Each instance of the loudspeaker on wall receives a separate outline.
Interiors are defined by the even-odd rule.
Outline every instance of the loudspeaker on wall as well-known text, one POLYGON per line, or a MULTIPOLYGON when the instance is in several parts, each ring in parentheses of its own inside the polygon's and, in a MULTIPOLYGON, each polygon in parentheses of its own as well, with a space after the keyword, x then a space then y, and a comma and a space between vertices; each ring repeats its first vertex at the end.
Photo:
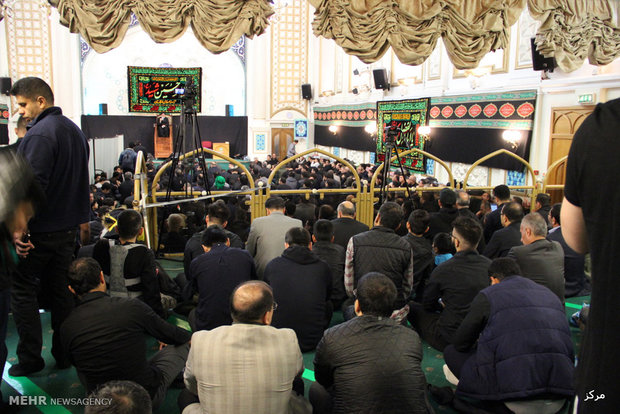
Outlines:
POLYGON ((311 100, 312 98, 312 91, 311 84, 302 84, 301 87, 302 98, 306 100, 311 100))
POLYGON ((531 46, 532 60, 533 70, 536 71, 546 70, 547 71, 553 72, 555 66, 555 62, 553 57, 546 58, 541 54, 537 50, 534 36, 529 40, 531 40, 531 46))
POLYGON ((7 95, 10 95, 10 91, 12 86, 12 82, 10 77, 0 77, 0 93, 7 95))
POLYGON ((383 68, 384 69, 375 69, 373 70, 373 74, 375 86, 376 89, 388 90, 390 89, 390 85, 387 74, 387 70, 383 68))

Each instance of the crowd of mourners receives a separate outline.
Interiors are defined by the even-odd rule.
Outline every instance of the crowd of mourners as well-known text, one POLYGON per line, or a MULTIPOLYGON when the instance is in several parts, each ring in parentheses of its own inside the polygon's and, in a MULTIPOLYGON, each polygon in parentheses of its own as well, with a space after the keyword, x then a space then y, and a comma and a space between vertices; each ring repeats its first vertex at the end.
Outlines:
MULTIPOLYGON (((575 354, 564 306, 565 298, 590 294, 584 256, 571 249, 562 236, 561 204, 552 205, 548 194, 539 194, 531 207, 525 198, 513 196, 506 185, 496 186, 491 193, 459 190, 437 184, 436 178, 390 171, 386 198, 376 208, 372 227, 357 220, 354 196, 306 191, 299 194, 272 195, 265 203, 265 215, 250 221, 247 194, 234 194, 235 190, 312 190, 355 187, 355 176, 346 165, 321 156, 292 160, 268 181, 279 161, 275 155, 249 163, 251 178, 233 164, 224 170, 208 159, 206 171, 193 159, 163 174, 157 188, 199 196, 212 191, 229 191, 206 201, 173 203, 156 211, 162 228, 156 248, 146 247, 143 216, 132 208, 136 144, 124 150, 112 175, 97 174, 92 184, 83 181, 84 158, 66 159, 63 167, 78 165, 75 171, 54 170, 42 181, 43 161, 31 153, 34 140, 50 139, 51 123, 69 123, 54 105, 48 85, 30 80, 33 85, 15 84, 13 94, 24 101, 24 116, 30 118, 29 130, 15 154, 2 155, 20 176, 4 175, 26 189, 19 194, 21 221, 3 210, 3 275, 13 279, 12 308, 19 335, 18 362, 9 369, 10 376, 25 376, 44 370, 39 316, 30 311, 44 306, 52 310, 53 349, 57 370, 74 366, 87 394, 106 398, 137 413, 159 408, 170 387, 183 388, 178 398, 179 412, 188 413, 431 413, 431 399, 462 412, 541 412, 566 406, 574 395, 575 354), (422 340, 445 356, 444 374, 453 387, 437 387, 427 383, 422 367, 422 340), (58 186, 65 174, 73 174, 74 202, 61 217, 49 215, 58 186), (183 253, 183 272, 170 276, 157 261, 160 253, 183 253), (314 383, 305 390, 303 352, 314 352, 314 383), (161 342, 160 351, 147 358, 145 334, 161 342), (167 322, 171 312, 186 317, 191 331, 167 322), (29 113, 30 103, 43 98, 42 110, 29 113), (12 243, 20 260, 10 259, 12 243)), ((364 185, 371 179, 376 166, 361 164, 355 168, 364 185)), ((87 144, 74 124, 68 145, 83 149, 87 144)), ((147 163, 149 185, 158 170, 149 156, 147 163)), ((88 406, 86 412, 113 412, 109 406, 88 406)))

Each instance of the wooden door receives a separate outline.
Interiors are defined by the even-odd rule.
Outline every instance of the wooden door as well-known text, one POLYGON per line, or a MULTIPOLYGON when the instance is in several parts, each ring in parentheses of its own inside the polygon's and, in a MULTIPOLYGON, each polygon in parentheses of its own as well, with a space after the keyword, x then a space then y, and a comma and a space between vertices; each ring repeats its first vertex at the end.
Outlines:
MULTIPOLYGON (((552 113, 549 153, 548 166, 549 166, 562 157, 567 156, 572 142, 573 135, 588 115, 593 112, 594 106, 588 106, 586 107, 581 106, 577 107, 553 108, 552 113)), ((553 174, 548 177, 547 184, 565 184, 566 165, 564 164, 550 173, 553 174)), ((563 190, 550 190, 551 202, 556 203, 561 202, 563 197, 563 190)))
POLYGON ((286 158, 287 149, 289 144, 294 140, 294 128, 272 128, 271 132, 272 142, 272 153, 276 153, 280 161, 286 158))

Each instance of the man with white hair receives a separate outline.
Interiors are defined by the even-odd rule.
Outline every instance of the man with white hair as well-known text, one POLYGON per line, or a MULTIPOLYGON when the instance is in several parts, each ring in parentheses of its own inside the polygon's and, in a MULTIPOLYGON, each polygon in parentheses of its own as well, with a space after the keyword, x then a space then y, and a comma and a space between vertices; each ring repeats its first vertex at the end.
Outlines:
POLYGON ((512 258, 517 261, 522 271, 522 276, 542 285, 547 287, 558 296, 563 304, 565 287, 564 278, 564 255, 562 247, 558 242, 546 240, 547 232, 547 224, 540 214, 536 213, 530 213, 523 218, 520 229, 523 246, 515 246, 509 252, 507 257, 512 258))

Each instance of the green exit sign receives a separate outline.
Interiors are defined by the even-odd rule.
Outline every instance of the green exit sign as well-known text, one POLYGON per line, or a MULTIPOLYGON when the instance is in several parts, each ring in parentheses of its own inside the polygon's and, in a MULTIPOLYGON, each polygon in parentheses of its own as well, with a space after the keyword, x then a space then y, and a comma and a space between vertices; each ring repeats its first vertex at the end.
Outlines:
POLYGON ((578 103, 583 104, 593 104, 595 101, 595 94, 591 93, 593 94, 585 94, 579 95, 578 99, 578 103))

